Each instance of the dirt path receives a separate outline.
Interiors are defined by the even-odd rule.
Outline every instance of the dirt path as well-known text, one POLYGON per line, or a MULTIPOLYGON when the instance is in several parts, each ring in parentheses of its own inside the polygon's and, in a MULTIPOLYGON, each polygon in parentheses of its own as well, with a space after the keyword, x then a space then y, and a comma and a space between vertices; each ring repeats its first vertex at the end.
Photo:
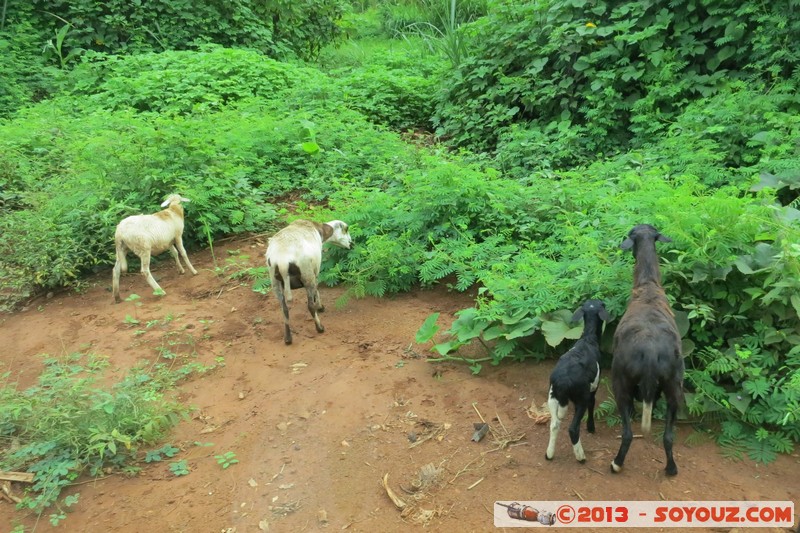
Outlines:
MULTIPOLYGON (((427 519, 427 531, 494 531, 491 510, 496 500, 800 500, 800 455, 782 456, 770 466, 724 459, 715 444, 686 445, 690 427, 680 425, 675 449, 680 475, 669 480, 663 476, 663 452, 658 442, 636 438, 623 474, 612 477, 607 467, 617 449, 619 429, 600 423, 596 434, 582 437, 588 460, 583 466, 574 460, 566 431, 562 432, 553 463, 543 460, 549 428, 535 424, 524 409, 545 400, 551 364, 507 364, 472 376, 465 365, 432 365, 424 360, 425 348, 412 344, 416 329, 431 312, 439 311, 446 320, 471 302, 470 295, 452 294, 442 288, 385 299, 353 300, 339 310, 332 303, 343 289, 323 288, 325 334, 317 334, 306 312, 302 290, 294 306, 295 345, 284 346, 276 301, 228 283, 215 274, 209 252, 191 256, 200 273, 197 277, 178 276, 168 259, 153 268, 168 296, 154 297, 138 274, 123 277, 122 297, 134 291, 142 296, 141 305, 112 303, 109 274, 95 280, 83 294, 61 295, 35 302, 26 311, 0 318, 0 371, 10 370, 23 388, 33 383, 41 367, 37 354, 57 355, 88 350, 110 356, 114 365, 124 369, 143 359, 154 360, 165 331, 173 325, 191 333, 198 360, 207 364, 224 356, 224 366, 181 385, 181 398, 197 408, 191 419, 180 424, 168 441, 184 450, 177 458, 188 459, 191 474, 175 478, 165 462, 146 464, 135 479, 116 475, 70 488, 69 493, 80 492, 80 503, 57 530, 73 532, 260 532, 322 531, 399 532, 423 528, 414 521, 427 519), (479 443, 470 442, 477 416, 473 403, 488 421, 498 415, 511 436, 526 435, 519 442, 497 451, 490 436, 479 443), (419 501, 404 492, 428 463, 441 472, 419 501), (416 511, 402 517, 380 485, 386 473, 391 487, 405 500, 416 501, 416 511), (133 312, 141 322, 171 318, 169 324, 136 337, 123 320, 133 312), (240 462, 223 471, 213 456, 232 450, 240 462)), ((239 265, 260 266, 264 249, 260 241, 230 242, 216 249, 218 259, 249 254, 239 265)), ((0 501, 0 532, 9 531, 16 520, 31 528, 36 521, 0 501)), ((35 530, 54 530, 44 517, 35 530)), ((606 396, 602 385, 598 402, 606 396)))

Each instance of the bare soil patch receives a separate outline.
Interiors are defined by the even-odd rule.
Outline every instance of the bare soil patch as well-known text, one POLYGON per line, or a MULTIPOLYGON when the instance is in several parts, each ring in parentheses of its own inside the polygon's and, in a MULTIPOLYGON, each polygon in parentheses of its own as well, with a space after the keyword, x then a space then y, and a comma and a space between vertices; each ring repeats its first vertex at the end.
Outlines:
MULTIPOLYGON (((221 355, 224 366, 179 386, 180 399, 196 407, 190 419, 177 426, 169 441, 183 450, 177 458, 188 459, 190 474, 175 478, 165 462, 146 464, 134 479, 115 474, 71 487, 65 494, 80 493, 80 503, 56 529, 43 516, 35 529, 88 532, 271 532, 327 531, 398 532, 412 530, 476 532, 493 530, 492 507, 495 500, 800 500, 800 455, 782 456, 771 465, 725 459, 714 443, 686 444, 691 427, 679 424, 675 446, 678 477, 665 478, 662 446, 653 439, 635 439, 623 474, 611 475, 608 466, 617 449, 619 430, 600 421, 595 435, 581 434, 588 461, 582 465, 576 462, 564 427, 553 462, 543 459, 549 430, 529 408, 545 402, 552 363, 508 363, 473 376, 465 365, 427 363, 425 347, 413 344, 414 334, 428 314, 438 310, 445 319, 471 303, 471 295, 452 293, 443 287, 388 298, 352 300, 342 309, 333 305, 343 288, 322 288, 324 334, 317 334, 305 308, 305 291, 297 291, 292 316, 295 344, 283 345, 281 316, 273 296, 263 296, 215 274, 209 251, 190 256, 200 275, 179 275, 168 257, 152 268, 167 296, 155 297, 139 274, 122 276, 122 298, 133 292, 141 295, 141 305, 112 303, 110 271, 92 280, 83 294, 62 294, 32 302, 26 310, 0 317, 0 364, 25 388, 34 382, 42 367, 38 354, 58 355, 87 350, 110 356, 113 366, 123 370, 142 360, 155 360, 169 325, 135 336, 123 320, 134 313, 140 321, 169 320, 191 334, 176 350, 193 350, 198 361, 209 364, 221 355), (502 450, 492 432, 479 442, 471 441, 480 414, 494 427, 507 429, 508 442, 502 450), (234 451, 239 463, 222 470, 213 455, 234 451), (386 484, 407 506, 401 511, 389 497, 383 480, 386 484)), ((254 240, 227 242, 215 249, 218 260, 247 253, 240 266, 261 266, 264 243, 254 240)), ((37 520, 0 501, 0 531, 9 531, 18 521, 32 528, 37 520)), ((606 397, 602 385, 597 403, 606 397)))

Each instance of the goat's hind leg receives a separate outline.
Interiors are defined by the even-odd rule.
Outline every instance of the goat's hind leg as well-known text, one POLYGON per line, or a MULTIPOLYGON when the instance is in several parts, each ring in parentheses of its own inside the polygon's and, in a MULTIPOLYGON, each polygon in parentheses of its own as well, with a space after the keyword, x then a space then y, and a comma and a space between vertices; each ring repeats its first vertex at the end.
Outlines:
POLYGON ((622 420, 622 441, 616 457, 611 464, 611 471, 616 474, 623 469, 625 459, 633 439, 633 434, 631 424, 631 419, 633 411, 633 401, 631 397, 625 394, 615 394, 618 404, 618 410, 622 420))
POLYGON ((561 423, 561 419, 565 416, 567 406, 561 407, 557 399, 552 396, 552 385, 548 394, 548 407, 551 416, 550 431, 550 436, 545 458, 548 460, 553 460, 557 438, 561 423))
POLYGON ((308 309, 315 323, 316 329, 318 333, 323 333, 325 330, 319 318, 318 312, 322 306, 321 306, 319 294, 316 282, 311 282, 303 281, 307 292, 307 303, 308 309))
POLYGON ((673 452, 674 430, 678 407, 678 403, 681 396, 681 384, 671 386, 665 391, 665 397, 667 404, 667 408, 665 422, 665 428, 663 441, 667 464, 665 468, 666 475, 671 476, 677 475, 678 469, 673 457, 673 452))
POLYGON ((580 441, 580 426, 583 416, 587 409, 587 404, 582 402, 575 404, 575 414, 572 422, 569 428, 570 439, 573 446, 573 450, 576 458, 579 462, 584 463, 585 461, 585 454, 580 441))
POLYGON ((595 433, 594 411, 595 407, 596 397, 596 391, 592 391, 589 396, 587 404, 587 431, 592 434, 595 433))
POLYGON ((283 286, 283 281, 278 280, 273 277, 272 282, 274 292, 280 304, 283 316, 284 326, 284 341, 286 345, 292 344, 292 335, 289 323, 289 308, 285 296, 283 286))

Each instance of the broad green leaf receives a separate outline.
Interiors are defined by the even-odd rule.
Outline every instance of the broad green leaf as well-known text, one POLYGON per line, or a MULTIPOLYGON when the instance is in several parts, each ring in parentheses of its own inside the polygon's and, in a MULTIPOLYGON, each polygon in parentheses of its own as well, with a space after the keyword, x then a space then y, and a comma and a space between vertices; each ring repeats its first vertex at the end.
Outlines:
POLYGON ((315 154, 320 152, 320 148, 317 143, 312 141, 308 141, 301 144, 302 150, 309 154, 315 154))
POLYGON ((738 393, 728 393, 728 400, 729 404, 735 407, 740 413, 744 414, 746 411, 752 400, 753 399, 749 396, 738 393))
POLYGON ((431 340, 439 330, 440 326, 436 324, 441 313, 436 312, 428 316, 416 333, 415 340, 418 344, 423 344, 431 340))

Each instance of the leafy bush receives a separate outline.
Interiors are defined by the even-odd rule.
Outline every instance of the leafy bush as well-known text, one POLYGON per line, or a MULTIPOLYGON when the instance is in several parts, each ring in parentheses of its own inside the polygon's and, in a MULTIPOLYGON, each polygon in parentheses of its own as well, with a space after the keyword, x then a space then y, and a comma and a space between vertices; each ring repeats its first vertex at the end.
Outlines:
POLYGON ((70 34, 61 52, 65 57, 72 50, 80 49, 114 54, 193 49, 208 43, 257 49, 274 57, 295 56, 312 60, 322 47, 340 37, 341 33, 338 23, 346 6, 342 0, 283 0, 268 2, 253 0, 213 1, 181 0, 155 0, 147 2, 133 2, 114 0, 99 3, 92 0, 35 0, 30 3, 20 2, 8 4, 8 16, 11 21, 28 20, 45 41, 66 24, 70 26, 70 34))
POLYGON ((165 396, 164 388, 174 384, 185 369, 170 373, 163 364, 150 371, 135 369, 110 388, 100 387, 97 382, 109 364, 107 358, 91 355, 73 354, 62 359, 46 358, 45 367, 36 385, 22 391, 8 381, 9 373, 3 374, 0 389, 0 447, 4 452, 0 457, 0 469, 35 473, 31 492, 24 498, 22 505, 39 512, 55 503, 61 491, 85 471, 95 477, 106 467, 122 469, 135 461, 138 447, 158 442, 187 410, 165 396))
POLYGON ((285 89, 319 77, 317 72, 274 61, 257 52, 208 46, 201 51, 175 51, 124 56, 109 56, 101 54, 90 54, 85 62, 77 67, 70 73, 65 93, 89 99, 80 106, 85 110, 93 108, 116 110, 130 108, 140 112, 155 112, 163 114, 202 113, 221 109, 227 105, 252 97, 276 97, 285 89))
POLYGON ((664 131, 690 100, 713 94, 723 83, 755 71, 767 70, 770 83, 776 75, 788 76, 796 68, 798 56, 788 44, 798 32, 798 22, 779 23, 791 2, 787 0, 758 7, 751 3, 682 0, 679 10, 668 0, 652 2, 631 1, 612 4, 590 1, 559 0, 541 3, 498 2, 487 17, 475 27, 475 50, 445 82, 446 89, 437 105, 437 124, 441 134, 452 138, 455 144, 482 150, 494 150, 500 134, 511 124, 523 123, 547 132, 564 125, 586 128, 585 152, 608 155, 627 148, 636 137, 640 142, 664 131))
POLYGON ((40 100, 53 92, 55 83, 59 76, 55 69, 46 68, 44 58, 40 52, 41 41, 38 33, 27 22, 11 23, 4 31, 0 31, 0 55, 4 58, 0 65, 0 78, 3 82, 0 86, 0 119, 11 117, 16 110, 34 101, 40 100))
POLYGON ((439 63, 432 55, 427 60, 417 59, 417 66, 413 70, 404 65, 400 68, 392 68, 378 63, 355 69, 343 69, 332 71, 331 75, 337 77, 336 85, 342 103, 349 108, 358 111, 375 123, 385 125, 398 130, 417 129, 430 130, 435 98, 438 87, 437 78, 433 75, 439 63))

